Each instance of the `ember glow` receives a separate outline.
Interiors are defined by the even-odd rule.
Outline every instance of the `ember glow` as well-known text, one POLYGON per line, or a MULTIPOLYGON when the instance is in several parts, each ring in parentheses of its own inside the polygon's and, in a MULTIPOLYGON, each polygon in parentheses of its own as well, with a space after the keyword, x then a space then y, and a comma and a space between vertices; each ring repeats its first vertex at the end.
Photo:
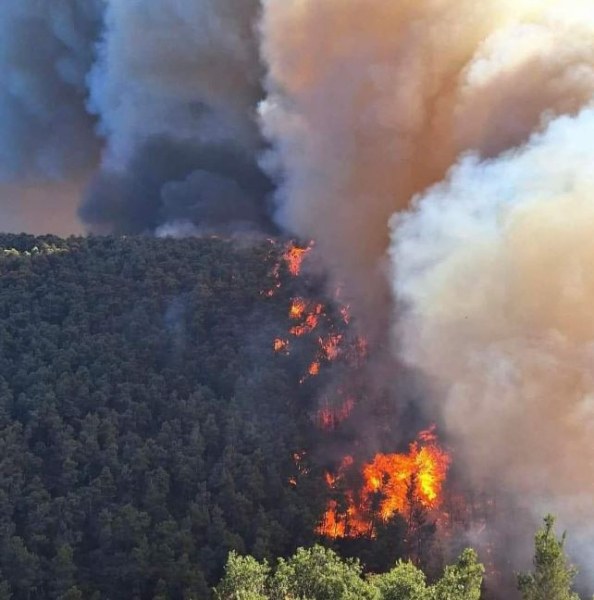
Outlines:
POLYGON ((350 417, 355 406, 355 400, 351 397, 347 397, 342 403, 337 406, 331 405, 329 401, 325 401, 319 410, 316 417, 317 425, 322 429, 328 431, 332 431, 339 425, 350 417))
POLYGON ((343 336, 339 334, 335 334, 324 337, 319 337, 319 343, 322 351, 326 359, 330 361, 336 360, 340 354, 341 344, 343 340, 343 336))
POLYGON ((298 337, 311 333, 318 327, 320 318, 324 311, 324 306, 319 303, 309 303, 300 298, 293 300, 289 313, 289 317, 294 321, 300 322, 289 330, 291 334, 298 337))
POLYGON ((350 324, 351 318, 350 314, 350 310, 348 306, 343 306, 340 310, 341 315, 343 320, 346 325, 350 324))
POLYGON ((289 317, 293 320, 297 320, 302 318, 306 310, 307 306, 306 301, 300 298, 295 298, 292 303, 289 313, 289 317))
POLYGON ((290 244, 284 255, 284 259, 287 263, 287 267, 291 275, 295 277, 300 276, 303 262, 307 256, 311 251, 313 247, 313 242, 312 242, 306 247, 300 247, 294 244, 290 244))
POLYGON ((282 353, 287 355, 289 354, 290 346, 290 342, 287 340, 279 338, 274 339, 274 348, 275 352, 282 353))
POLYGON ((309 375, 314 376, 315 376, 319 375, 321 367, 321 365, 319 361, 316 361, 312 362, 308 370, 309 375))
POLYGON ((317 531, 321 535, 332 538, 369 536, 376 537, 375 525, 378 521, 387 522, 397 514, 407 517, 412 509, 419 506, 429 511, 439 508, 443 500, 443 488, 451 458, 439 445, 433 429, 420 433, 417 440, 410 445, 409 454, 379 454, 362 468, 363 486, 358 492, 351 489, 341 490, 353 465, 352 459, 343 462, 335 474, 328 473, 326 479, 329 487, 343 496, 342 503, 335 499, 330 500, 322 522, 317 531))

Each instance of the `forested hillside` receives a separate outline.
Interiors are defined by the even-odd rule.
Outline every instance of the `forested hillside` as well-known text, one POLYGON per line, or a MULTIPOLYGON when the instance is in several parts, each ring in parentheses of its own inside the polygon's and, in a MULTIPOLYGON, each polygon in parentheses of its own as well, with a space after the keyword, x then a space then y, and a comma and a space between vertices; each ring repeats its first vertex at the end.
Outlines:
POLYGON ((219 579, 230 549, 262 559, 291 553, 299 545, 311 543, 324 503, 322 477, 306 479, 297 487, 288 483, 297 474, 293 451, 306 446, 311 421, 304 407, 306 392, 295 382, 304 366, 297 351, 290 361, 273 350, 272 339, 287 327, 287 304, 296 282, 281 259, 283 246, 266 240, 243 244, 219 239, 160 240, 145 238, 58 238, 0 235, 0 542, 1 598, 112 598, 209 598, 211 585, 219 579), (274 294, 264 292, 280 284, 274 294))

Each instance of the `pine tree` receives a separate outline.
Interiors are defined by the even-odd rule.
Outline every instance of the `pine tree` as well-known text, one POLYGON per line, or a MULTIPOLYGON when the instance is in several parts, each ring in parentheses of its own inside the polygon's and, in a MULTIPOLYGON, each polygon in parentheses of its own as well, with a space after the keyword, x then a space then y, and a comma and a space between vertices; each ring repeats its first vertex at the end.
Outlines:
POLYGON ((544 518, 544 527, 537 532, 535 539, 534 572, 518 574, 518 587, 522 595, 523 600, 579 600, 579 596, 571 589, 577 570, 569 564, 564 550, 565 532, 559 540, 553 531, 555 520, 551 514, 544 518))

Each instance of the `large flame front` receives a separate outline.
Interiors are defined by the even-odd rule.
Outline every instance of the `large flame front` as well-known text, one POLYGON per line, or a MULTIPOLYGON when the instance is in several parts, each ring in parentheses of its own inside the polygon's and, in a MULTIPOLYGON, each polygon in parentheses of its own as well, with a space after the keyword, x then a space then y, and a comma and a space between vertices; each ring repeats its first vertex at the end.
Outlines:
MULTIPOLYGON (((318 528, 318 533, 330 538, 375 536, 375 524, 379 521, 387 522, 397 514, 407 516, 416 505, 428 510, 438 509, 442 502, 442 489, 451 460, 448 454, 439 446, 433 429, 420 433, 418 440, 410 445, 409 454, 379 454, 362 468, 363 486, 361 491, 345 490, 342 503, 335 499, 329 501, 322 523, 318 528)), ((339 491, 347 473, 354 463, 349 456, 341 465, 336 474, 328 473, 326 479, 330 488, 339 491)))

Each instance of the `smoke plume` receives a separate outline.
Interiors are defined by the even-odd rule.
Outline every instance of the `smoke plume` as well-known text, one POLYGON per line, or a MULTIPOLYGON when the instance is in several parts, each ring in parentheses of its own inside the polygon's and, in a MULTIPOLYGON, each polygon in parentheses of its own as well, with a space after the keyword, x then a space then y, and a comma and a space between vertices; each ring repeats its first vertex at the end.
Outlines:
POLYGON ((267 98, 260 108, 261 125, 272 146, 262 162, 279 183, 275 196, 280 223, 300 235, 316 239, 317 249, 338 280, 346 282, 361 314, 384 329, 392 313, 395 353, 429 382, 432 398, 426 406, 445 425, 469 479, 487 489, 503 489, 540 517, 552 509, 575 536, 579 530, 591 557, 594 550, 594 534, 582 525, 594 518, 591 433, 594 427, 594 324, 590 308, 594 285, 589 264, 594 253, 593 155, 594 109, 588 107, 594 95, 594 13, 587 1, 415 0, 396 2, 263 0, 262 51, 268 65, 267 98), (396 307, 387 304, 383 293, 387 273, 396 307))
POLYGON ((160 226, 174 229, 192 224, 206 229, 254 225, 260 227, 268 220, 266 201, 269 183, 257 166, 257 156, 262 144, 256 121, 256 105, 262 94, 260 81, 262 73, 254 30, 258 8, 258 0, 228 0, 120 2, 108 0, 99 60, 90 74, 90 107, 98 115, 101 133, 107 138, 102 171, 93 182, 81 210, 82 217, 96 228, 127 232, 151 231, 160 226))
POLYGON ((226 0, 119 2, 112 0, 58 0, 46 4, 37 0, 6 0, 0 18, 0 185, 0 208, 7 212, 18 201, 21 218, 4 220, 5 228, 40 221, 37 202, 30 202, 31 189, 47 190, 48 211, 75 228, 70 191, 83 178, 90 182, 78 214, 93 232, 152 232, 160 227, 172 231, 271 229, 271 219, 266 200, 272 186, 256 163, 263 144, 257 122, 257 102, 263 98, 261 83, 264 70, 260 60, 255 28, 259 12, 259 0, 226 0))
POLYGON ((80 196, 80 181, 97 162, 100 144, 93 130, 93 119, 85 109, 86 84, 84 80, 94 60, 94 44, 101 26, 102 0, 58 0, 50 2, 38 2, 30 0, 4 0, 0 12, 0 217, 3 229, 72 233, 80 228, 75 219, 76 205, 80 196))
MULTIPOLYGON (((539 513, 552 508, 570 525, 592 518, 592 486, 588 468, 594 460, 588 441, 594 423, 593 326, 588 302, 594 290, 588 262, 591 256, 594 113, 594 18, 590 0, 220 0, 54 0, 4 0, 0 24, 0 217, 10 205, 6 198, 38 199, 51 189, 48 206, 69 205, 82 177, 94 169, 78 214, 92 231, 169 235, 273 228, 273 221, 291 233, 316 241, 316 251, 371 336, 382 338, 393 321, 395 353, 429 382, 434 400, 426 404, 446 425, 470 478, 488 486, 495 480, 539 513)), ((585 547, 594 548, 594 536, 584 533, 585 547)), ((34 222, 20 206, 20 222, 34 222)))
POLYGON ((433 379, 440 412, 473 481, 509 490, 539 514, 551 509, 575 532, 594 518, 594 481, 591 476, 594 453, 591 438, 594 428, 594 316, 590 307, 594 293, 594 273, 590 265, 594 254, 594 178, 591 167, 593 159, 594 109, 588 107, 576 117, 562 117, 550 123, 545 132, 534 137, 526 146, 485 162, 474 156, 463 158, 447 179, 416 200, 413 211, 393 218, 394 289, 402 307, 397 336, 404 358, 433 379))
POLYGON ((101 18, 101 0, 39 2, 16 0, 4 0, 0 22, 0 160, 0 182, 11 182, 44 178, 55 180, 89 166, 95 160, 98 147, 93 132, 92 119, 84 109, 85 77, 93 62, 93 44, 98 34, 101 18))
POLYGON ((278 218, 284 226, 305 237, 312 237, 339 279, 348 280, 361 305, 374 314, 382 298, 383 275, 381 261, 388 245, 390 214, 409 205, 411 197, 443 178, 460 153, 471 148, 488 157, 526 140, 546 112, 550 115, 576 111, 594 92, 594 57, 590 30, 542 13, 545 2, 446 0, 406 0, 398 2, 332 1, 321 3, 265 0, 262 27, 264 56, 270 69, 266 85, 269 93, 260 110, 263 129, 275 147, 263 162, 281 183, 277 192, 278 218))

